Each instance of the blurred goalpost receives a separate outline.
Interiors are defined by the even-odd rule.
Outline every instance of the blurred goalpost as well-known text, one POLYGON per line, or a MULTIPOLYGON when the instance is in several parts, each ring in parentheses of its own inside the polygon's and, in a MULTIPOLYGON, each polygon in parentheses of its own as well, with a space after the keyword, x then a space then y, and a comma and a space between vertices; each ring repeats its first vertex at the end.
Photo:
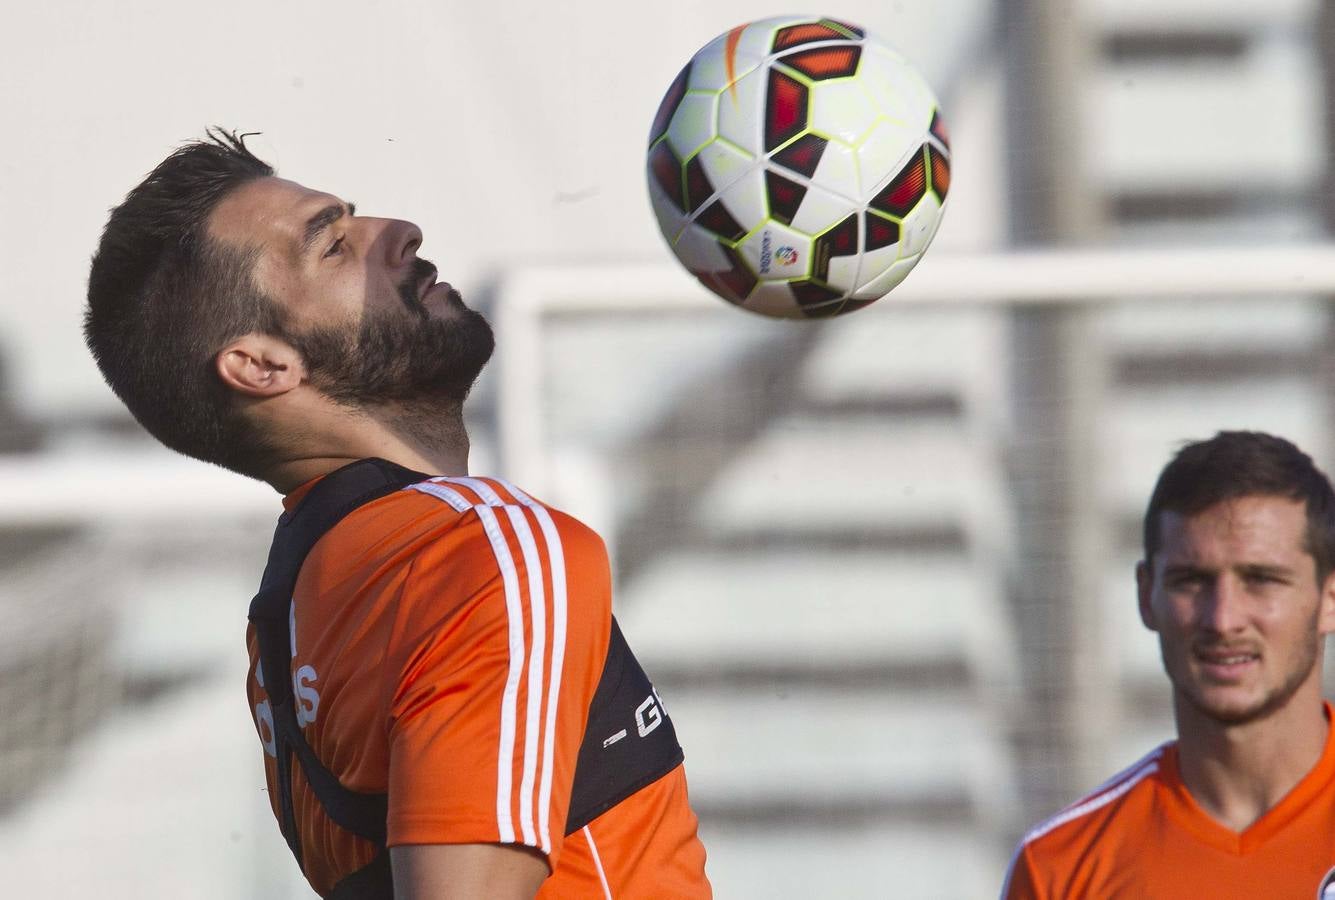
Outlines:
MULTIPOLYGON (((1335 296, 1335 244, 1301 244, 1264 247, 1214 247, 1155 249, 1036 250, 971 254, 930 252, 894 292, 854 315, 861 317, 912 307, 990 304, 1018 305, 1089 304, 1115 298, 1120 302, 1223 295, 1261 297, 1302 295, 1335 296)), ((545 461, 549 449, 543 430, 544 378, 541 353, 545 319, 550 316, 705 311, 725 305, 676 265, 631 265, 530 267, 513 271, 501 279, 491 313, 500 338, 497 349, 498 379, 497 415, 500 468, 508 477, 540 493, 550 481, 545 461)))
MULTIPOLYGON (((1173 297, 1335 295, 1335 243, 1245 248, 1223 247, 1156 249, 1002 251, 976 254, 930 252, 904 282, 885 298, 854 314, 856 320, 910 307, 998 304, 1010 306, 1091 304, 1115 297, 1120 302, 1145 302, 1173 297)), ((541 352, 547 319, 552 316, 705 312, 727 306, 674 264, 528 267, 512 270, 498 281, 490 314, 500 337, 496 351, 498 472, 538 493, 550 482, 545 460, 549 448, 543 428, 544 380, 541 352)), ((275 498, 271 490, 219 470, 163 452, 147 460, 141 452, 119 455, 71 450, 53 458, 22 456, 0 459, 0 521, 12 528, 35 522, 79 522, 192 512, 204 505, 222 514, 272 512, 275 498)))

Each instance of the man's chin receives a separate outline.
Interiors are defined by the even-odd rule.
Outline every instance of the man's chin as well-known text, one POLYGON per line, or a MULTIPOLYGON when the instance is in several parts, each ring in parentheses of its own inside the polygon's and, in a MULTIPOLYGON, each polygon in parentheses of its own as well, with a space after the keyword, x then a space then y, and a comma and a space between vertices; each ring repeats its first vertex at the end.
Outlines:
POLYGON ((387 314, 364 321, 359 332, 325 328, 294 337, 293 342, 305 358, 312 385, 337 403, 368 409, 379 404, 419 405, 432 402, 462 402, 494 351, 494 335, 484 316, 449 297, 454 292, 446 285, 434 295, 428 290, 422 318, 414 322, 387 314))
POLYGON ((1268 711, 1268 698, 1223 698, 1209 695, 1189 694, 1187 699, 1195 709, 1209 719, 1223 725, 1243 725, 1263 717, 1268 711))
POLYGON ((1179 685, 1178 692, 1182 698, 1202 716, 1219 724, 1229 726, 1244 725, 1267 717, 1286 704, 1293 695, 1295 690, 1267 690, 1258 685, 1223 685, 1195 682, 1184 689, 1179 685))

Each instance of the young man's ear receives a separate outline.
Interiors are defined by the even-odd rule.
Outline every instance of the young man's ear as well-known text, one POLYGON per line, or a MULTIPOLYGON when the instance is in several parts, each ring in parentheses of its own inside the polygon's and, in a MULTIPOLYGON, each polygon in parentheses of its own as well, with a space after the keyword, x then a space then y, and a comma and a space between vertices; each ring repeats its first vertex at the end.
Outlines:
POLYGON ((1319 633, 1325 635, 1335 633, 1335 572, 1331 572, 1326 577, 1320 591, 1318 614, 1318 627, 1319 633))
POLYGON ((229 388, 252 398, 266 398, 280 395, 300 385, 305 379, 305 368, 299 353, 288 343, 272 335, 249 333, 230 342, 215 356, 215 368, 221 380, 229 388))
POLYGON ((1150 563, 1144 559, 1137 563, 1135 573, 1137 586, 1138 606, 1141 619, 1146 628, 1152 631, 1158 631, 1152 607, 1153 571, 1150 563))

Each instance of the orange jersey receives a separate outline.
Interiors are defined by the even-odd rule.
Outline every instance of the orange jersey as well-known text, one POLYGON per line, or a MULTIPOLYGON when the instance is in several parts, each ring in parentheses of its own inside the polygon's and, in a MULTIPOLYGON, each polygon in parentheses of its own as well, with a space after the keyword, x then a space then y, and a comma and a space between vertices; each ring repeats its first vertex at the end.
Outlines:
MULTIPOLYGON (((612 582, 602 539, 580 522, 533 500, 501 480, 441 477, 390 494, 356 509, 320 539, 302 565, 291 607, 292 660, 290 673, 298 722, 314 753, 348 789, 388 794, 387 845, 513 842, 544 853, 553 872, 537 895, 543 898, 709 897, 710 890, 681 765, 568 836, 565 827, 578 751, 609 644, 612 582)), ((299 769, 293 773, 293 796, 307 879, 321 895, 376 856, 375 846, 332 823, 299 769)), ((272 711, 268 707, 254 626, 247 631, 252 670, 246 684, 263 746, 271 800, 278 816, 272 711)), ((290 509, 310 488, 306 485, 284 501, 290 509)))
MULTIPOLYGON (((1002 893, 1005 900, 1033 900, 1195 898, 1251 900, 1274 898, 1313 900, 1335 896, 1335 889, 1321 893, 1335 877, 1335 729, 1331 729, 1319 761, 1291 792, 1243 832, 1235 832, 1214 820, 1198 806, 1179 777, 1177 742, 1166 743, 1086 797, 1033 830, 1020 842, 1002 893)), ((1328 722, 1332 707, 1325 705, 1328 722)))

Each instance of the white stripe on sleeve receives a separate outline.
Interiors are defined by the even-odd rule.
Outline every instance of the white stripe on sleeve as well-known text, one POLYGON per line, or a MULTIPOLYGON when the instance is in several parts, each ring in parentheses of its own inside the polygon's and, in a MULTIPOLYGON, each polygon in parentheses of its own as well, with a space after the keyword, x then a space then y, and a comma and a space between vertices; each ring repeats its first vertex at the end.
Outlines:
POLYGON ((553 647, 545 723, 542 777, 539 794, 539 813, 544 852, 549 852, 549 817, 554 761, 554 736, 566 641, 567 615, 567 584, 564 551, 559 532, 548 510, 511 484, 502 480, 501 484, 521 503, 534 511, 547 545, 552 578, 553 647))
POLYGON ((525 843, 539 846, 544 853, 551 853, 550 808, 554 768, 554 741, 567 629, 567 588, 564 552, 558 528, 547 509, 507 482, 495 479, 519 504, 507 503, 488 481, 471 477, 438 477, 410 487, 443 500, 459 512, 475 509, 492 545, 503 578, 509 622, 510 665, 502 705, 501 740, 498 755, 497 811, 502 842, 514 841, 514 828, 511 814, 518 686, 521 680, 524 657, 522 598, 517 568, 494 508, 503 507, 524 556, 533 642, 529 649, 524 760, 519 791, 520 827, 525 843), (546 696, 542 692, 547 640, 549 629, 553 642, 546 696), (533 528, 521 506, 530 510, 538 523, 546 553, 539 548, 533 528), (551 623, 547 623, 547 605, 543 573, 551 572, 551 623), (475 505, 448 484, 472 490, 483 503, 475 505), (537 835, 534 831, 533 809, 537 808, 537 835))
POLYGON ((524 659, 524 630, 517 571, 507 542, 493 510, 485 506, 477 506, 476 511, 493 548, 503 578, 508 624, 509 667, 502 700, 497 766, 497 815, 501 843, 513 843, 515 839, 511 808, 517 697, 524 659))
MULTIPOLYGON (((533 829, 533 809, 536 801, 535 786, 542 704, 546 637, 546 602, 543 581, 544 567, 529 523, 521 508, 514 506, 505 506, 506 512, 518 538, 524 557, 528 580, 528 593, 531 622, 531 643, 528 667, 524 759, 520 790, 520 820, 525 842, 531 845, 538 845, 533 829)), ((549 847, 543 846, 544 852, 549 852, 549 847)))

